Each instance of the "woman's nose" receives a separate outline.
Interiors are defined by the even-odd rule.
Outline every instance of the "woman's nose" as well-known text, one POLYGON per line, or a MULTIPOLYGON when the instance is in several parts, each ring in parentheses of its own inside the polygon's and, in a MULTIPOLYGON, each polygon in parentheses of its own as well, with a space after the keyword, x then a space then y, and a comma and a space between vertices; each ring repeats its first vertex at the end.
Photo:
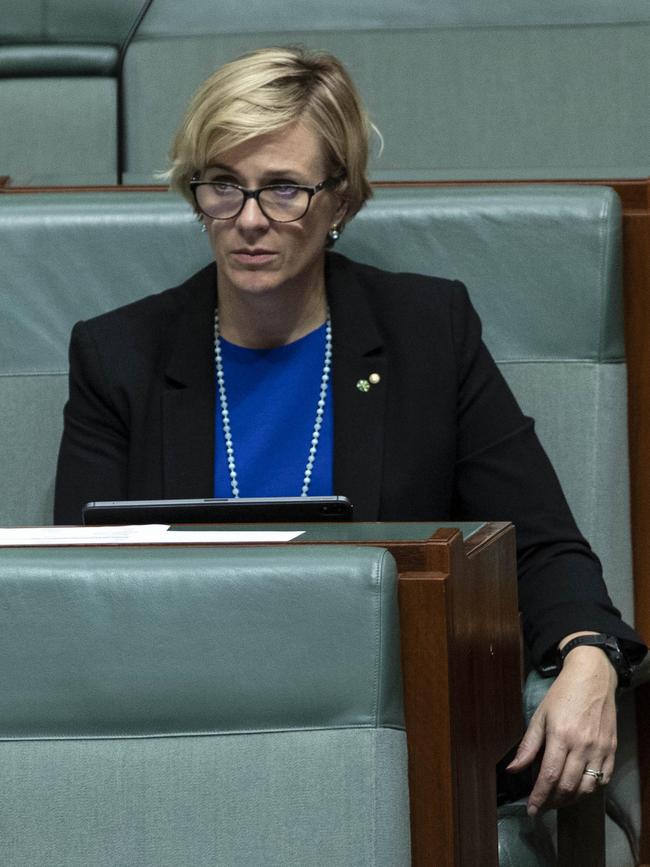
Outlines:
POLYGON ((268 226, 269 221, 261 209, 257 200, 251 197, 246 200, 242 210, 236 219, 242 228, 255 228, 268 226))

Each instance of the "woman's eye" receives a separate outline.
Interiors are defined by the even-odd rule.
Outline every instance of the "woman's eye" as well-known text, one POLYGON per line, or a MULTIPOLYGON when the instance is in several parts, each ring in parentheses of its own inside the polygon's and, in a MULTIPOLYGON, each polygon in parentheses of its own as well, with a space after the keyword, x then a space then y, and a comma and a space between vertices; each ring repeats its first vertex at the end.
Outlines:
POLYGON ((293 185, 281 185, 273 188, 274 194, 281 198, 288 199, 295 197, 299 191, 297 187, 293 185))
POLYGON ((220 182, 212 182, 212 187, 215 192, 220 195, 225 195, 230 194, 236 190, 231 184, 220 182))

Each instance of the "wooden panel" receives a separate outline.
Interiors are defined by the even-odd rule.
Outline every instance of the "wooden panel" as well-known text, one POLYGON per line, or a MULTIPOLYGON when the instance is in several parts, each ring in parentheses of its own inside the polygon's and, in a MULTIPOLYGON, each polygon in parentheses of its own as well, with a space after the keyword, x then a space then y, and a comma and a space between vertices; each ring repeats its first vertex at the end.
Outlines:
POLYGON ((636 625, 646 641, 650 641, 650 549, 646 542, 650 519, 650 180, 637 185, 636 196, 631 207, 625 206, 623 227, 626 346, 628 365, 628 409, 630 448, 632 525, 635 584, 635 609, 636 625))
POLYGON ((510 525, 490 524, 464 544, 458 532, 441 529, 427 545, 438 566, 438 571, 400 573, 399 592, 405 710, 409 751, 409 779, 411 803, 412 864, 416 867, 498 867, 497 817, 495 764, 521 738, 522 726, 519 623, 517 605, 514 529, 510 525))
POLYGON ((451 693, 454 705, 455 756, 458 780, 456 825, 459 838, 460 865, 488 865, 488 853, 498 853, 495 765, 518 741, 523 733, 520 641, 516 573, 515 529, 488 525, 485 536, 468 540, 469 556, 455 567, 460 580, 453 581, 453 645, 451 693))
POLYGON ((449 664, 448 579, 450 575, 440 572, 409 572, 399 575, 400 624, 405 713, 407 732, 411 821, 411 855, 413 867, 456 864, 456 846, 454 803, 456 795, 456 783, 452 753, 452 716, 450 703, 449 664))
MULTIPOLYGON (((623 228, 626 349, 628 368, 628 410, 630 457, 631 511, 635 592, 635 625, 646 642, 650 642, 650 547, 646 544, 650 522, 650 180, 613 184, 621 196, 624 209, 623 228)), ((647 737, 648 721, 650 717, 650 684, 637 689, 637 715, 639 738, 638 742, 641 785, 641 860, 650 861, 650 744, 647 737)))

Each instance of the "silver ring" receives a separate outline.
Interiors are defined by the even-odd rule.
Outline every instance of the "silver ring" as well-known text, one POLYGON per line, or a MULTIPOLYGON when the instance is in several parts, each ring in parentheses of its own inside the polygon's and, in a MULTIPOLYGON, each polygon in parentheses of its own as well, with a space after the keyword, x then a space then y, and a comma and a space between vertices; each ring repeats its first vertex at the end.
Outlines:
POLYGON ((602 771, 598 771, 594 769, 588 767, 584 770, 583 775, 587 775, 592 777, 596 779, 599 784, 603 782, 604 774, 602 771))

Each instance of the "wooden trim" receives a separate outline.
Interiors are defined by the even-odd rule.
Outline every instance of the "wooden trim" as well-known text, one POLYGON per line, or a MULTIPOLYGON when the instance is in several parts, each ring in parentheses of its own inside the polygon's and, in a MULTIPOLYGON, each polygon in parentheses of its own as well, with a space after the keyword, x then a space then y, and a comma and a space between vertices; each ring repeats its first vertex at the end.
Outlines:
MULTIPOLYGON (((632 179, 580 179, 560 180, 542 179, 498 180, 491 181, 481 180, 379 180, 371 182, 371 188, 376 189, 407 188, 424 188, 476 186, 533 185, 569 185, 608 186, 614 189, 621 199, 625 211, 636 209, 646 210, 650 205, 650 179, 642 178, 632 179)), ((11 176, 0 176, 1 193, 18 194, 82 192, 167 192, 170 188, 165 184, 64 185, 10 186, 11 176)))
POLYGON ((650 641, 650 549, 646 542, 650 522, 650 261, 650 181, 639 183, 634 208, 623 207, 623 248, 624 252, 623 273, 625 312, 626 348, 628 367, 628 410, 630 457, 631 506, 634 572, 635 580, 635 615, 636 625, 646 641, 650 641), (641 206, 644 196, 646 205, 641 206))
POLYGON ((5 185, 0 184, 0 194, 20 195, 31 194, 59 194, 84 192, 107 193, 165 192, 169 192, 169 187, 162 185, 77 185, 27 186, 13 187, 9 186, 10 178, 5 178, 5 185))
POLYGON ((576 186, 607 186, 613 188, 619 196, 625 211, 636 208, 646 209, 650 203, 648 187, 650 183, 650 178, 610 179, 596 178, 592 179, 523 179, 501 180, 432 180, 428 181, 408 180, 375 181, 370 184, 374 188, 401 188, 408 187, 417 188, 446 187, 546 185, 563 186, 569 185, 576 186))

